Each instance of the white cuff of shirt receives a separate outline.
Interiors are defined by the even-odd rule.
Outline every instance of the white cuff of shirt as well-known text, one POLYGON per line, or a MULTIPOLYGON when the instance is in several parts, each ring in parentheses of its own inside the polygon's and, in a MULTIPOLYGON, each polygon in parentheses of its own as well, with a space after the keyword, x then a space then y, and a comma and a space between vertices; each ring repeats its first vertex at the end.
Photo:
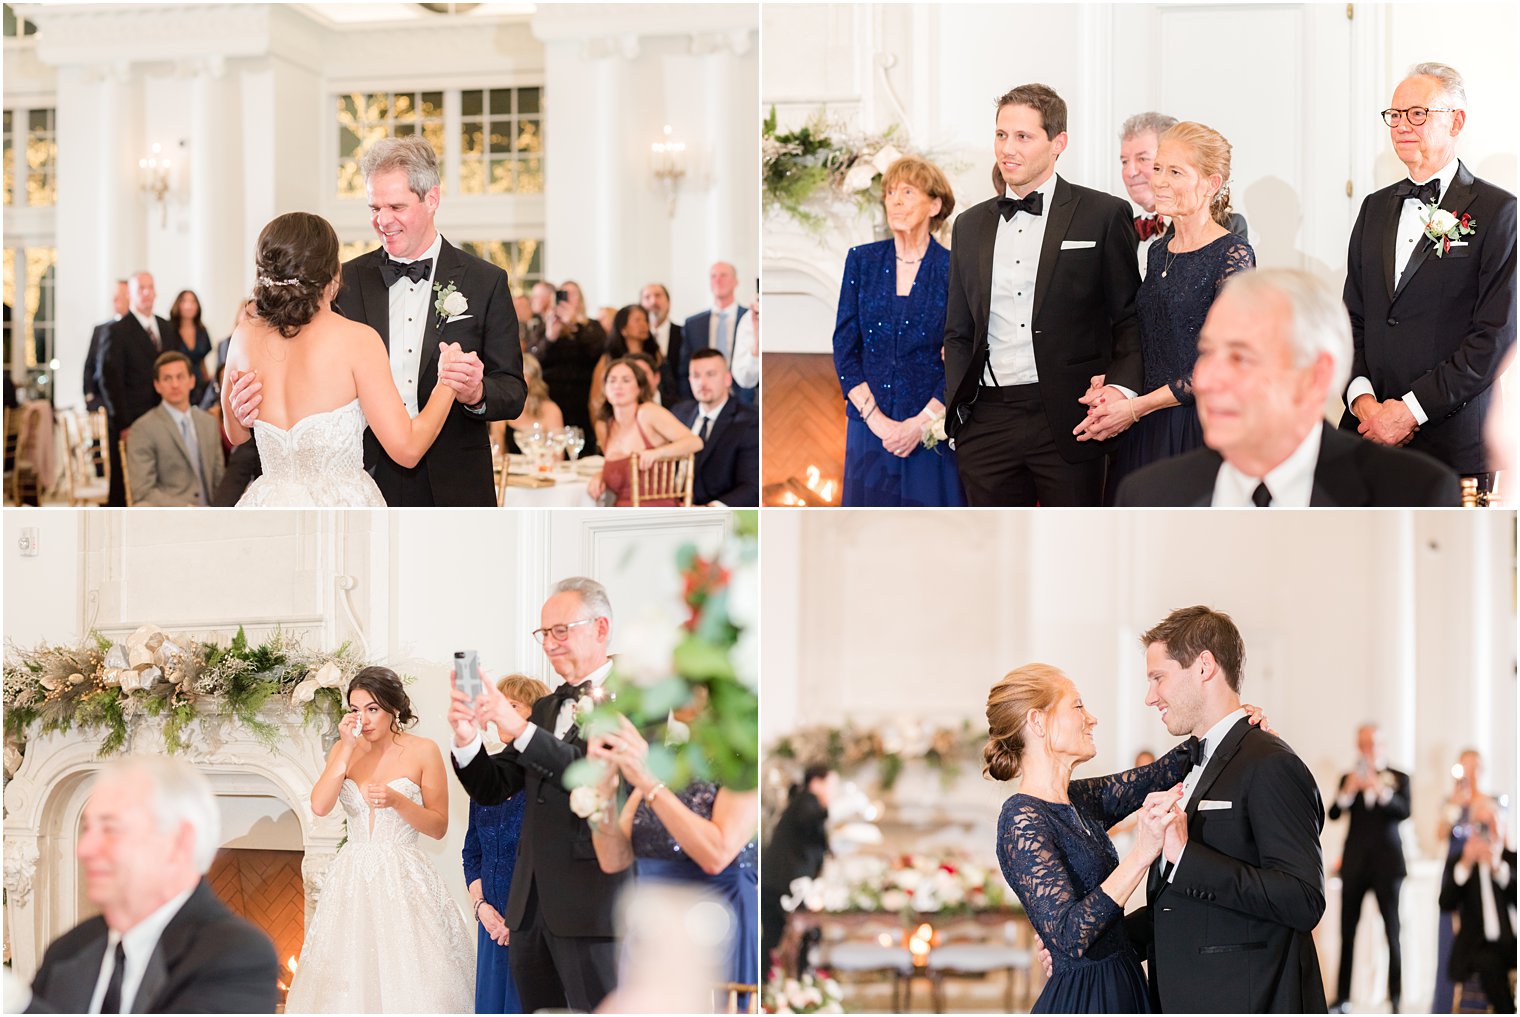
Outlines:
POLYGON ((718 499, 714 499, 708 503, 709 507, 725 508, 728 507, 725 503, 718 499))
POLYGON ((535 731, 539 728, 531 721, 526 723, 524 730, 512 741, 513 747, 520 752, 525 751, 532 739, 535 731))
POLYGON ((1174 882, 1176 874, 1180 866, 1181 859, 1185 855, 1186 845, 1184 845, 1180 851, 1168 874, 1167 879, 1168 883, 1174 882))
POLYGON ((1428 416, 1423 410, 1417 398, 1412 391, 1405 394, 1401 399, 1410 410, 1419 425, 1424 425, 1428 420, 1428 416))
POLYGON ((1104 387, 1111 387, 1122 393, 1128 399, 1133 399, 1137 396, 1136 392, 1124 386, 1116 384, 1108 384, 1104 387))
POLYGON ((1358 376, 1350 382, 1347 391, 1346 401, 1348 409, 1363 395, 1369 395, 1376 399, 1376 394, 1368 378, 1364 376, 1358 376))
POLYGON ((483 741, 481 736, 478 732, 473 741, 466 745, 453 747, 452 752, 455 760, 460 767, 468 766, 483 747, 483 741))
POLYGON ((1504 861, 1498 868, 1493 871, 1493 876, 1495 884, 1502 889, 1508 887, 1512 876, 1511 867, 1508 861, 1504 861))
POLYGON ((1456 885, 1464 887, 1471 875, 1472 870, 1471 866, 1460 861, 1455 863, 1453 870, 1453 879, 1456 885))

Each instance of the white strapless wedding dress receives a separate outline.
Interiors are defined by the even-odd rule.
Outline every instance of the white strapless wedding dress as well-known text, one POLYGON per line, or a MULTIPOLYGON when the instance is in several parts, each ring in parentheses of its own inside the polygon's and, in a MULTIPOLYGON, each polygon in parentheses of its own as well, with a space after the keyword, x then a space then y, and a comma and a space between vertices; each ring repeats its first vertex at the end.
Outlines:
MULTIPOLYGON (((286 1006, 286 1013, 472 1013, 475 995, 475 936, 433 864, 417 847, 418 832, 389 807, 371 811, 357 784, 348 778, 340 789, 339 800, 348 819, 347 840, 329 868, 314 916, 310 922, 286 1006)), ((398 778, 388 784, 417 804, 422 802, 420 787, 408 778, 398 778)))
POLYGON ((287 431, 258 419, 253 426, 262 471, 238 501, 237 507, 385 507, 386 503, 374 481, 363 469, 363 434, 367 424, 357 398, 345 406, 303 418, 287 431))

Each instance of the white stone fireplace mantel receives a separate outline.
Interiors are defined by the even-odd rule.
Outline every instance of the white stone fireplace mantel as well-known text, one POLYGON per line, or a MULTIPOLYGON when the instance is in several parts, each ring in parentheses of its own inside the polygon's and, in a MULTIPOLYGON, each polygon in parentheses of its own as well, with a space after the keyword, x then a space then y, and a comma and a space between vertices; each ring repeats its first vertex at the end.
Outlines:
MULTIPOLYGON (((98 757, 101 730, 75 730, 33 737, 27 742, 24 761, 4 789, 4 889, 13 967, 16 977, 30 981, 48 944, 92 913, 82 894, 74 851, 83 808, 94 776, 112 757, 98 757)), ((317 818, 308 805, 310 790, 323 769, 330 734, 327 723, 304 725, 301 711, 282 704, 267 707, 261 717, 280 728, 276 746, 272 749, 235 720, 206 711, 186 731, 188 746, 178 755, 196 765, 208 778, 225 815, 234 799, 272 799, 285 805, 300 822, 300 842, 283 846, 305 852, 302 868, 308 921, 345 830, 341 809, 317 818)), ((160 718, 138 717, 132 722, 125 754, 164 754, 160 718)))

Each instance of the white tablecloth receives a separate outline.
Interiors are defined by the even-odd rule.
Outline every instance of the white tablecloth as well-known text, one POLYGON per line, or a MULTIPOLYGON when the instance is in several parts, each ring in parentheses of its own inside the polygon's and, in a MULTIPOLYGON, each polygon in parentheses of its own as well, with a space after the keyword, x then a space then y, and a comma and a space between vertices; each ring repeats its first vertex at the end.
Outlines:
POLYGON ((580 478, 561 475, 552 487, 534 488, 508 486, 505 491, 504 508, 550 508, 554 507, 577 508, 595 508, 595 503, 587 493, 587 480, 580 478))

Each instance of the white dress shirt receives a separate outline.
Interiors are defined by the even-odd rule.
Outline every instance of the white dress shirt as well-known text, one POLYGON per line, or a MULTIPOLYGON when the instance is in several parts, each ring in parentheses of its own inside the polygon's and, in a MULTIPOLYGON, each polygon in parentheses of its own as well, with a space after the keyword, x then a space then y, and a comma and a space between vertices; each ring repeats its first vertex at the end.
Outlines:
POLYGON ((700 436, 702 432, 702 425, 705 420, 712 422, 709 428, 709 439, 711 434, 711 427, 715 425, 717 419, 728 400, 726 396, 723 401, 711 409, 703 409, 700 403, 698 403, 698 413, 690 428, 691 432, 700 436))
MULTIPOLYGON (((1201 761, 1184 776, 1182 796, 1177 805, 1178 810, 1185 811, 1209 762, 1223 737, 1232 729, 1237 722, 1247 716, 1245 708, 1239 708, 1226 716, 1212 726, 1201 740, 1201 761)), ((1173 880, 1188 845, 1184 844, 1175 862, 1166 873, 1166 878, 1169 883, 1173 880)), ((1160 860, 1162 864, 1166 864, 1164 853, 1160 860)))
MULTIPOLYGON (((1484 924, 1484 937, 1486 941, 1497 942, 1502 932, 1498 915, 1498 904, 1494 891, 1495 883, 1501 888, 1507 888, 1513 875, 1508 861, 1503 861, 1496 871, 1486 860, 1477 865, 1480 881, 1480 895, 1484 924)), ((1475 868, 1459 861, 1454 864, 1453 879, 1458 886, 1465 886, 1475 868)), ((1512 913, 1510 926, 1514 927, 1514 917, 1512 913)))
POLYGON ((109 932, 104 956, 88 1013, 99 1014, 115 965, 115 952, 118 942, 122 945, 125 956, 120 1002, 122 1014, 135 1012, 134 1002, 148 963, 154 952, 164 930, 194 891, 194 887, 176 896, 123 934, 113 930, 109 932))
POLYGON ((988 328, 989 357, 982 381, 989 386, 1008 386, 1034 383, 1039 381, 1033 348, 1032 325, 1034 290, 1045 231, 1058 174, 1053 174, 1032 192, 1043 195, 1043 215, 1036 216, 1019 210, 1009 219, 998 218, 994 245, 988 328))
MULTIPOLYGON (((1418 214, 1427 206, 1411 195, 1403 200, 1395 241, 1395 262, 1391 286, 1396 287, 1416 248, 1424 230, 1418 214)), ((1372 395, 1376 400, 1377 394, 1367 376, 1358 376, 1350 382, 1347 391, 1347 404, 1353 404, 1362 395, 1372 395)), ((1431 178, 1438 181, 1440 186, 1438 201, 1446 195, 1455 176, 1459 161, 1455 156, 1431 178)), ((1401 397, 1419 425, 1427 423, 1428 417, 1413 392, 1405 392, 1401 397)), ((1419 185, 1428 181, 1412 181, 1419 185)))
MULTIPOLYGON (((476 738, 465 746, 456 746, 451 750, 460 767, 467 766, 481 749, 483 745, 482 737, 478 732, 476 738)), ((555 725, 553 737, 562 738, 574 723, 573 700, 562 703, 555 725)), ((609 660, 586 676, 582 683, 593 689, 600 688, 610 673, 614 662, 609 660)), ((513 741, 513 746, 520 752, 525 750, 539 727, 529 720, 522 731, 513 741)))
POLYGON ((735 300, 725 308, 714 306, 710 309, 709 332, 709 347, 720 351, 728 362, 733 361, 733 349, 740 304, 735 300))
POLYGON ((1314 477, 1322 435, 1322 427, 1316 423, 1303 441, 1285 460, 1264 477, 1250 477, 1226 460, 1222 462, 1216 475, 1211 504, 1215 507, 1255 507, 1251 497, 1259 483, 1264 483, 1272 496, 1271 507, 1309 507, 1312 494, 1314 477))
POLYGON ((742 388, 753 388, 758 385, 760 378, 760 364, 755 333, 755 315, 752 311, 740 318, 734 334, 734 347, 730 367, 735 384, 742 388))
POLYGON ((441 234, 436 233, 432 245, 417 259, 391 257, 392 261, 406 265, 416 260, 433 259, 428 279, 416 282, 404 277, 389 288, 389 356, 393 378, 409 415, 414 418, 419 414, 418 382, 422 360, 422 347, 433 302, 432 282, 436 274, 442 239, 441 234))
POLYGON ((660 352, 662 360, 669 356, 669 342, 671 323, 671 319, 668 314, 664 321, 656 326, 651 320, 651 334, 660 352))

